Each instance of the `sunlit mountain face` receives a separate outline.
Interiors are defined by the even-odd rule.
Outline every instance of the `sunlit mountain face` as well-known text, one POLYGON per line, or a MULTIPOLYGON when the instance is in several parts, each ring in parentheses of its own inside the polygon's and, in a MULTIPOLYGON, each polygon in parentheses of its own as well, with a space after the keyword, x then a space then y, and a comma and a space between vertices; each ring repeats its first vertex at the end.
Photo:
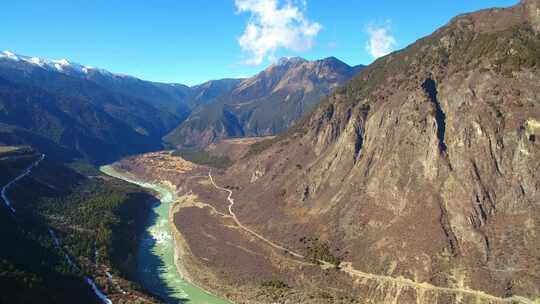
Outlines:
POLYGON ((149 4, 140 0, 87 3, 59 0, 54 7, 42 0, 3 3, 1 14, 3 47, 17 51, 0 51, 0 229, 3 238, 0 253, 0 303, 58 303, 327 304, 451 304, 531 304, 540 302, 540 143, 540 0, 416 3, 243 0, 206 2, 171 1, 149 4))

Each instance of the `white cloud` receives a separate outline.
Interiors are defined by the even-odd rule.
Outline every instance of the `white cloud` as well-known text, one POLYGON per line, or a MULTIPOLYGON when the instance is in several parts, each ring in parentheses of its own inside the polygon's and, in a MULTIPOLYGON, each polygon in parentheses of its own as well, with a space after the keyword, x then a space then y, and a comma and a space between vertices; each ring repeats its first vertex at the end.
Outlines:
POLYGON ((318 34, 322 27, 319 23, 310 21, 304 16, 304 12, 307 5, 306 0, 299 1, 300 8, 289 0, 281 6, 278 0, 235 0, 235 4, 239 13, 249 12, 251 17, 241 37, 238 38, 239 45, 247 55, 246 63, 257 65, 262 63, 264 59, 275 60, 275 53, 278 48, 283 48, 295 51, 304 51, 310 49, 314 43, 314 39, 318 34))
POLYGON ((388 23, 386 25, 380 26, 376 26, 372 24, 368 26, 367 31, 370 37, 369 41, 367 43, 366 48, 370 55, 375 59, 386 55, 392 52, 397 45, 397 41, 390 33, 390 27, 388 23))

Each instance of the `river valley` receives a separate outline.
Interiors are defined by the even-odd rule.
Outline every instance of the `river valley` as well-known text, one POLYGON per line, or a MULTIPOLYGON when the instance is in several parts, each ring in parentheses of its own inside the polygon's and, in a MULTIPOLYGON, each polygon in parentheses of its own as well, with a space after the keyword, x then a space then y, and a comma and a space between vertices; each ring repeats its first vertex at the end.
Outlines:
POLYGON ((200 288, 184 280, 178 271, 175 262, 175 245, 169 221, 169 214, 172 205, 176 199, 176 193, 172 190, 156 183, 145 182, 136 180, 125 175, 115 170, 111 165, 100 167, 101 171, 106 174, 157 192, 159 196, 152 208, 152 212, 148 220, 148 224, 137 252, 138 264, 138 274, 140 283, 148 290, 164 299, 168 303, 175 304, 179 303, 208 304, 227 304, 228 302, 212 295, 200 288))

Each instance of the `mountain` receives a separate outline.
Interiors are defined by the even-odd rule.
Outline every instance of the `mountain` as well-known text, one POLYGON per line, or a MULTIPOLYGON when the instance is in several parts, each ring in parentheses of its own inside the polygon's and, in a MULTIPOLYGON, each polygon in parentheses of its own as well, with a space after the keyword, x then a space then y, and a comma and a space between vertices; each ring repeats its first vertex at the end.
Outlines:
POLYGON ((43 148, 45 141, 50 140, 46 149, 65 150, 65 158, 84 157, 95 162, 105 162, 117 159, 123 155, 145 152, 161 148, 161 138, 186 119, 194 109, 213 102, 236 86, 242 80, 226 79, 209 81, 203 84, 191 87, 180 84, 161 83, 146 81, 127 75, 112 73, 106 70, 70 62, 66 59, 52 60, 15 54, 5 50, 0 55, 0 84, 2 91, 0 98, 0 123, 3 123, 1 141, 5 144, 27 144, 43 148), (8 133, 15 130, 26 133, 22 138, 8 133), (55 143, 57 147, 52 148, 51 143, 55 143), (34 141, 39 137, 40 144, 34 141), (42 98, 48 102, 41 102, 42 98))
MULTIPOLYGON (((166 109, 167 105, 179 107, 180 101, 166 94, 158 87, 165 87, 165 84, 153 84, 128 76, 120 75, 63 60, 50 60, 19 55, 6 51, 0 54, 0 122, 4 124, 2 141, 6 144, 29 144, 36 147, 41 146, 32 140, 39 136, 47 139, 57 144, 59 149, 70 150, 70 159, 74 154, 96 162, 106 162, 114 160, 123 155, 161 149, 160 138, 186 117, 190 110, 186 105, 180 114, 166 109), (8 136, 8 130, 16 130, 34 133, 36 136, 8 136)), ((167 85, 172 88, 179 85, 167 85)))
POLYGON ((153 202, 152 197, 141 189, 119 181, 96 177, 96 172, 92 172, 93 177, 89 178, 60 162, 56 162, 48 155, 44 158, 29 147, 0 146, 0 181, 2 196, 0 212, 0 227, 5 234, 2 239, 8 244, 0 250, 0 282, 4 289, 0 296, 0 303, 73 303, 73 298, 78 303, 102 303, 86 279, 90 278, 114 303, 162 303, 143 293, 137 283, 137 265, 134 257, 153 202), (32 172, 24 176, 27 168, 32 172), (14 213, 7 205, 15 208, 14 213))
POLYGON ((333 57, 315 61, 308 61, 301 58, 285 58, 257 75, 247 79, 227 79, 213 80, 191 87, 180 84, 149 82, 134 77, 71 62, 65 59, 55 60, 26 56, 5 51, 0 54, 0 74, 3 96, 0 100, 3 111, 0 122, 4 124, 3 132, 5 144, 34 144, 30 139, 39 136, 52 141, 58 145, 55 149, 69 150, 70 158, 75 154, 96 162, 106 162, 125 155, 159 149, 161 145, 161 138, 175 146, 203 146, 225 137, 237 137, 271 135, 284 131, 305 113, 311 110, 321 98, 329 94, 332 90, 352 77, 363 66, 351 67, 333 57), (25 136, 26 141, 7 135, 9 130, 33 132, 35 136, 25 136), (45 104, 40 104, 40 95, 47 95, 47 115, 40 118, 40 111, 44 111, 45 104), (17 100, 27 100, 23 104, 17 100))
MULTIPOLYGON (((60 93, 51 93, 39 88, 12 82, 0 77, 0 120, 4 126, 0 132, 5 133, 0 140, 5 144, 29 144, 36 147, 42 146, 41 142, 37 141, 38 137, 55 143, 58 149, 70 151, 69 155, 96 161, 108 161, 113 160, 122 155, 156 149, 160 147, 159 137, 162 126, 155 122, 128 112, 123 103, 125 99, 114 100, 113 95, 102 95, 104 104, 95 104, 96 99, 88 99, 83 96, 79 97, 60 93), (18 130, 36 135, 32 136, 8 135, 18 130)), ((141 107, 140 111, 145 110, 141 103, 134 103, 133 108, 141 107)), ((149 108, 149 114, 156 110, 149 108)), ((98 90, 92 93, 99 94, 98 90)))
POLYGON ((0 52, 0 67, 22 70, 26 72, 38 70, 58 73, 90 81, 111 91, 130 97, 142 100, 159 109, 167 111, 175 115, 181 120, 185 119, 193 109, 202 104, 210 103, 213 99, 226 93, 240 83, 242 79, 227 79, 211 80, 199 85, 190 87, 182 84, 174 83, 162 83, 143 80, 129 75, 110 72, 106 70, 72 62, 66 59, 53 60, 16 54, 9 51, 0 52))
POLYGON ((84 78, 93 81, 99 85, 124 95, 146 101, 149 104, 161 110, 167 111, 175 115, 179 121, 183 121, 191 113, 191 108, 186 102, 192 94, 190 87, 181 84, 152 82, 139 79, 131 76, 119 75, 109 73, 105 73, 99 70, 90 70, 84 78))
MULTIPOLYGON (((366 303, 500 303, 495 299, 487 299, 478 292, 463 293, 458 290, 474 290, 499 297, 512 297, 516 302, 530 303, 518 297, 540 299, 540 142, 540 0, 526 0, 510 8, 485 10, 456 17, 449 24, 402 50, 381 58, 363 70, 351 81, 333 92, 314 111, 285 133, 252 146, 250 155, 233 165, 219 181, 234 191, 234 211, 243 225, 286 248, 299 252, 304 251, 301 236, 315 239, 345 251, 344 259, 353 264, 343 266, 379 276, 360 275, 348 293, 357 296, 366 303), (448 287, 439 290, 428 286, 448 287)), ((281 78, 266 77, 278 64, 259 76, 259 86, 276 88, 281 78)), ((321 286, 328 284, 322 277, 321 286)))
MULTIPOLYGON (((11 127, 2 129, 2 133, 17 129, 23 129, 45 138, 90 160, 99 162, 113 160, 123 155, 157 149, 161 147, 160 137, 179 121, 174 115, 157 109, 141 100, 133 98, 110 91, 89 81, 76 78, 59 73, 38 69, 26 71, 2 67, 0 69, 0 122, 11 127)), ((10 138, 4 135, 0 141, 6 141, 10 138)), ((23 143, 33 145, 33 141, 23 143)), ((4 144, 14 144, 12 141, 4 144)))
POLYGON ((191 97, 191 92, 189 87, 181 84, 160 83, 142 80, 135 77, 123 74, 113 73, 101 68, 97 68, 72 62, 66 59, 53 60, 16 54, 9 51, 0 52, 0 67, 22 71, 26 73, 35 73, 36 71, 60 74, 84 80, 88 80, 102 87, 114 92, 130 97, 142 100, 157 108, 171 112, 180 118, 185 118, 190 112, 190 108, 182 101, 191 97))
POLYGON ((218 98, 229 92, 238 86, 244 79, 221 79, 219 80, 214 80, 208 81, 202 84, 191 87, 191 92, 190 97, 186 98, 186 102, 192 109, 195 108, 204 106, 217 101, 218 98))
POLYGON ((165 137, 165 141, 179 147, 204 146, 223 138, 230 137, 243 137, 273 135, 284 131, 305 113, 309 112, 318 102, 322 98, 327 95, 335 88, 353 77, 363 66, 351 67, 334 57, 313 61, 296 58, 283 58, 273 65, 256 75, 240 82, 231 83, 231 91, 221 96, 214 94, 218 98, 194 111, 185 121, 165 137))

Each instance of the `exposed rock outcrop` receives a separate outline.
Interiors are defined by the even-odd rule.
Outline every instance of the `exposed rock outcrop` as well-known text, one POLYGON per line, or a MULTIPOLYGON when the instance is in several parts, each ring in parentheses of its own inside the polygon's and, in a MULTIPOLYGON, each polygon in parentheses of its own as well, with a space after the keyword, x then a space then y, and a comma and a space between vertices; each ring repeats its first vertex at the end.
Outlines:
MULTIPOLYGON (((309 116, 287 133, 267 143, 269 148, 234 165, 223 178, 242 185, 235 195, 237 215, 246 225, 287 246, 301 251, 298 236, 317 236, 349 253, 345 256, 357 270, 405 278, 444 287, 476 289, 499 297, 517 295, 533 299, 540 297, 540 149, 538 138, 540 115, 540 44, 538 13, 539 1, 524 1, 511 8, 486 10, 456 17, 448 25, 405 49, 377 60, 343 88, 338 89, 309 116)), ((401 287, 384 285, 371 288, 368 283, 357 282, 365 303, 390 303, 388 297, 399 303, 456 303, 457 299, 434 294, 428 299, 417 293, 393 297, 401 287), (380 292, 388 287, 396 292, 380 292)), ((460 303, 475 303, 473 298, 463 298, 460 303)))

